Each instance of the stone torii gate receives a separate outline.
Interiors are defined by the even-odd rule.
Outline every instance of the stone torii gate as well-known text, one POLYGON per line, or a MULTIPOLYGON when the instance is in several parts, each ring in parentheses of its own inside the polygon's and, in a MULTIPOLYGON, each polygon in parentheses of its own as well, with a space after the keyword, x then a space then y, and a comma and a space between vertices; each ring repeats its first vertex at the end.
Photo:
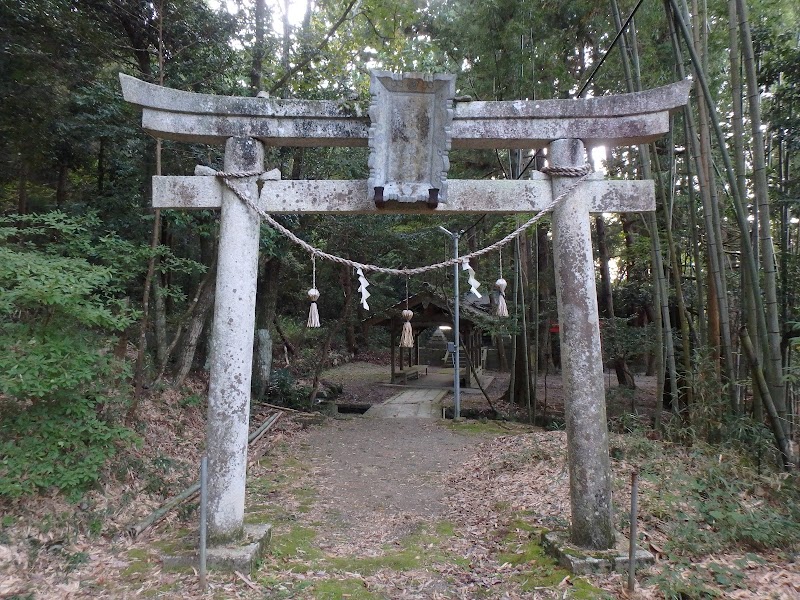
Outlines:
MULTIPOLYGON (((225 145, 225 172, 263 172, 264 146, 369 146, 370 179, 363 181, 282 181, 278 172, 239 178, 233 185, 267 213, 497 213, 536 212, 551 207, 553 200, 574 185, 570 171, 580 172, 586 163, 585 146, 604 145, 608 147, 649 143, 669 131, 669 113, 687 104, 690 82, 682 82, 639 93, 588 99, 454 103, 455 76, 372 72, 370 118, 352 115, 339 102, 230 97, 190 93, 157 86, 120 74, 124 99, 143 108, 142 127, 156 138, 225 145), (547 147, 550 175, 534 172, 529 180, 447 180, 449 148, 462 149, 531 149, 547 147)), ((601 174, 591 174, 553 208, 552 221, 570 475, 571 540, 579 546, 604 550, 615 543, 599 323, 590 230, 590 213, 650 211, 656 209, 653 181, 603 180, 601 174)), ((209 460, 209 531, 212 542, 223 543, 242 536, 245 504, 246 462, 260 217, 215 176, 153 177, 153 205, 157 208, 199 209, 222 208, 208 408, 207 449, 209 460)))

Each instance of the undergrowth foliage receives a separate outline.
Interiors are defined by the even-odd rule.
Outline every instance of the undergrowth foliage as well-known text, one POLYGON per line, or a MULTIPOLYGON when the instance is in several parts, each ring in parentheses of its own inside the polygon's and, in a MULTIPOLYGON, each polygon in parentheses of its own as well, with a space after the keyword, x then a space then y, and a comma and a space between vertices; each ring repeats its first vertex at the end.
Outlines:
POLYGON ((692 447, 649 440, 638 431, 628 430, 627 436, 617 438, 627 461, 637 464, 643 484, 640 499, 644 530, 661 530, 668 540, 661 549, 672 566, 655 571, 649 581, 659 588, 666 598, 700 598, 723 597, 718 590, 731 590, 741 586, 747 561, 760 559, 749 553, 776 549, 788 558, 800 552, 800 489, 792 476, 779 470, 777 460, 761 464, 754 460, 754 449, 745 447, 753 435, 767 437, 763 426, 719 422, 729 443, 709 445, 695 437, 692 447), (697 563, 705 557, 744 552, 747 557, 735 564, 697 563))
POLYGON ((115 358, 113 351, 119 336, 136 318, 124 296, 124 284, 136 274, 144 256, 138 249, 113 235, 98 236, 98 222, 90 214, 77 218, 59 212, 42 215, 17 216, 0 220, 0 319, 0 443, 0 497, 15 498, 54 488, 74 498, 99 480, 107 460, 115 453, 118 442, 132 438, 132 433, 118 423, 127 395, 128 372, 121 358, 115 358))

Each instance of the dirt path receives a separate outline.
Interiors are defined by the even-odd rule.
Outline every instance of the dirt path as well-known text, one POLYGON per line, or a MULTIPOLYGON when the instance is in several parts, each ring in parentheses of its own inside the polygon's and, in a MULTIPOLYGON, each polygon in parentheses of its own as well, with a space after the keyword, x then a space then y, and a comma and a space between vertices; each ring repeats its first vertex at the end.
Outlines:
POLYGON ((400 539, 420 524, 442 518, 447 508, 444 502, 448 494, 444 481, 447 474, 470 457, 481 437, 461 435, 436 422, 412 419, 372 419, 355 418, 334 422, 329 426, 316 429, 308 435, 306 455, 312 466, 319 498, 314 507, 314 518, 322 521, 323 526, 318 529, 317 537, 319 548, 338 554, 355 551, 377 553, 382 544, 400 539))
POLYGON ((537 598, 604 597, 601 591, 580 580, 577 589, 597 592, 588 596, 573 596, 570 582, 559 585, 568 575, 542 554, 530 527, 513 517, 513 511, 499 519, 498 510, 507 513, 513 506, 501 496, 488 498, 485 492, 471 493, 475 483, 464 477, 465 467, 479 457, 481 444, 510 431, 495 424, 451 424, 440 420, 350 418, 330 421, 294 437, 288 445, 275 449, 262 486, 256 477, 253 488, 269 489, 269 502, 285 506, 286 513, 265 515, 276 525, 272 549, 255 582, 268 588, 272 597, 381 599, 386 598, 537 598))

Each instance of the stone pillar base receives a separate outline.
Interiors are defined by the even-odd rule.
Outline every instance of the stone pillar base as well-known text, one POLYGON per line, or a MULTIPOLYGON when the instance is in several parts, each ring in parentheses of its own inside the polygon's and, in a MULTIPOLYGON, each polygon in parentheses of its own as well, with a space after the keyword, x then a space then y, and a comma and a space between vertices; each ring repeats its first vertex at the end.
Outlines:
MULTIPOLYGON (((569 534, 565 531, 546 531, 541 533, 541 544, 546 554, 556 559, 561 567, 565 568, 575 575, 581 575, 628 571, 629 553, 629 540, 621 534, 617 533, 615 546, 607 550, 588 550, 575 546, 569 542, 569 534)), ((654 564, 655 560, 654 555, 650 552, 637 547, 635 553, 637 570, 654 564)))
MULTIPOLYGON (((227 571, 231 572, 236 571, 252 575, 267 551, 271 537, 272 527, 268 524, 244 524, 244 536, 242 540, 225 545, 209 546, 206 553, 206 563, 209 570, 227 571)), ((186 540, 186 547, 172 547, 162 553, 161 558, 163 566, 168 569, 199 568, 199 552, 196 539, 193 535, 191 540, 186 540)))

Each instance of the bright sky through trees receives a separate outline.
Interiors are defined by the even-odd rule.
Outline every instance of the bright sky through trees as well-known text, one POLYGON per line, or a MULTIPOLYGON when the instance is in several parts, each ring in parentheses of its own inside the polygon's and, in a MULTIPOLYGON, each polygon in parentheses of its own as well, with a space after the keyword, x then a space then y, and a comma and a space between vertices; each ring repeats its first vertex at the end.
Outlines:
MULTIPOLYGON (((283 29, 284 2, 277 0, 267 0, 267 8, 275 18, 273 20, 273 27, 275 32, 282 35, 283 29)), ((298 26, 302 21, 306 11, 307 3, 297 0, 288 0, 288 10, 289 22, 292 27, 298 26)), ((230 14, 237 14, 239 10, 239 6, 237 0, 205 0, 212 9, 217 10, 223 5, 230 14)), ((315 2, 311 2, 311 7, 313 11, 315 2)))

